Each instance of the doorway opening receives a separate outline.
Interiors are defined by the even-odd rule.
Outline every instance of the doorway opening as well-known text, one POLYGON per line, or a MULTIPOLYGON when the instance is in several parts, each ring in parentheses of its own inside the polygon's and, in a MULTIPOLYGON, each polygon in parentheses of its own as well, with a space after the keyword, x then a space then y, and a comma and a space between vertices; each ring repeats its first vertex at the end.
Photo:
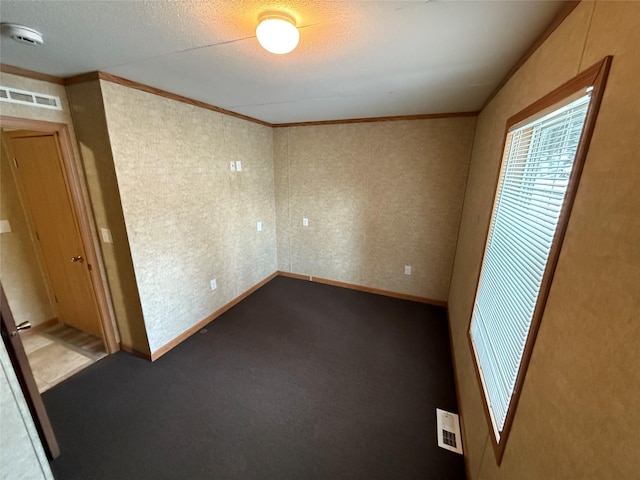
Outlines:
POLYGON ((8 117, 0 117, 2 132, 2 233, 0 237, 3 251, 2 282, 17 323, 29 322, 33 328, 20 332, 40 393, 105 356, 119 350, 115 329, 98 263, 97 250, 91 228, 88 205, 83 195, 67 125, 8 117))

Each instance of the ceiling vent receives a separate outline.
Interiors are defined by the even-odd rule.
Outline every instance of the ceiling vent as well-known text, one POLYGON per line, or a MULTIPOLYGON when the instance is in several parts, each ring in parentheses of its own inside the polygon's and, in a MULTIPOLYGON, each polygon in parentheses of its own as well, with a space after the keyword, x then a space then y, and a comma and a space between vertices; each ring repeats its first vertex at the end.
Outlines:
POLYGON ((18 24, 6 23, 2 23, 1 26, 2 34, 6 35, 12 38, 17 42, 29 45, 43 45, 43 37, 40 32, 32 28, 18 24))
POLYGON ((58 110, 62 110, 60 99, 59 97, 35 92, 33 92, 0 86, 0 101, 5 102, 26 105, 43 108, 58 110))
POLYGON ((463 453, 461 439, 459 420, 459 415, 439 409, 436 409, 437 424, 438 446, 451 451, 461 454, 463 453))

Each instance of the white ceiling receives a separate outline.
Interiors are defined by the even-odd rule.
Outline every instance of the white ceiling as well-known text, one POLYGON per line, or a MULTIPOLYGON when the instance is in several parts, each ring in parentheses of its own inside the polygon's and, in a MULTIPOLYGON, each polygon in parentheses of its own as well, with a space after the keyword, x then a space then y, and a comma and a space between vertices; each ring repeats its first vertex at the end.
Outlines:
POLYGON ((0 21, 24 24, 42 32, 46 45, 39 47, 23 45, 3 36, 0 51, 2 63, 61 77, 99 70, 270 122, 276 123, 471 111, 477 111, 517 60, 550 23, 564 2, 550 1, 455 1, 445 0, 392 2, 388 1, 249 0, 200 1, 1 1, 0 21), (262 50, 254 36, 259 13, 276 8, 284 10, 296 17, 301 36, 298 49, 281 57, 262 50))

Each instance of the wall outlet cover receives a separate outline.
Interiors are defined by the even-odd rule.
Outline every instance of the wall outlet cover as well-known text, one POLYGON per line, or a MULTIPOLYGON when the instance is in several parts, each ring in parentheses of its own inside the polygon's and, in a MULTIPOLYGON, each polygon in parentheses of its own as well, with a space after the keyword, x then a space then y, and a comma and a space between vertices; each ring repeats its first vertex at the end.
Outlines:
POLYGON ((112 244, 113 240, 112 235, 110 229, 106 228, 100 228, 102 239, 104 243, 108 243, 112 244))
POLYGON ((309 225, 309 221, 308 218, 303 218, 303 221, 302 222, 303 226, 307 226, 309 225))
POLYGON ((210 282, 210 287, 212 292, 213 291, 217 289, 217 283, 216 279, 212 279, 210 282))
POLYGON ((0 220, 0 233, 11 233, 12 231, 9 220, 3 219, 4 220, 0 220))
POLYGON ((235 172, 236 170, 236 162, 232 161, 230 161, 230 171, 235 172))
POLYGON ((405 275, 411 275, 412 271, 412 267, 409 265, 405 265, 404 270, 405 275))
POLYGON ((257 231, 262 231, 262 222, 260 221, 258 221, 256 225, 257 231))
POLYGON ((242 171, 242 165, 241 161, 236 161, 236 171, 242 171))

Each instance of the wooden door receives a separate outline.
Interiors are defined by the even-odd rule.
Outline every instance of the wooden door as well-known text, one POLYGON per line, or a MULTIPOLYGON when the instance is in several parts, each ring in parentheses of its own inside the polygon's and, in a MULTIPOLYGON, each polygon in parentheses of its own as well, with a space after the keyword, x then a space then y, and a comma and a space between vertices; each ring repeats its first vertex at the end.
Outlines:
POLYGON ((100 316, 89 270, 91 266, 88 262, 62 167, 57 134, 40 132, 12 131, 5 134, 23 199, 35 231, 36 239, 41 251, 47 276, 54 295, 59 320, 84 332, 103 338, 100 316))
POLYGON ((49 458, 56 458, 61 453, 48 416, 41 397, 39 393, 23 346, 3 289, 0 284, 0 330, 15 373, 32 416, 37 430, 49 458))

